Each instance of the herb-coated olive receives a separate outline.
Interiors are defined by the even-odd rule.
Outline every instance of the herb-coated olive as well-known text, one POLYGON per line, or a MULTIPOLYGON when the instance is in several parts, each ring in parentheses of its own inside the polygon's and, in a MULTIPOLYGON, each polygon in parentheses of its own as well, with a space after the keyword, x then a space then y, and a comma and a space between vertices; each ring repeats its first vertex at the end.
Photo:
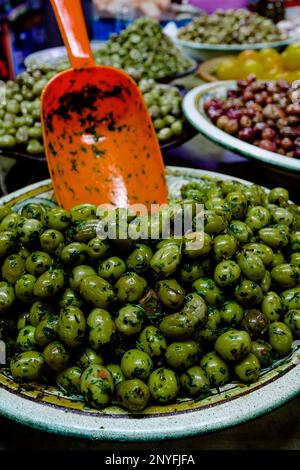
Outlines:
POLYGON ((89 342, 92 348, 96 350, 102 346, 110 342, 113 336, 115 329, 115 324, 109 312, 103 309, 97 308, 91 311, 88 316, 87 320, 87 324, 89 328, 89 342))
POLYGON ((208 307, 208 317, 206 325, 200 330, 197 330, 199 334, 200 338, 206 342, 212 343, 216 343, 215 342, 219 333, 218 328, 221 322, 221 316, 219 310, 214 307, 209 306, 211 307, 208 307))
POLYGON ((300 267, 288 263, 277 266, 271 270, 271 276, 273 280, 280 288, 285 289, 295 287, 298 285, 300 278, 300 267))
POLYGON ((245 277, 246 277, 250 280, 257 282, 262 280, 265 274, 265 267, 260 257, 254 254, 249 253, 245 254, 241 253, 237 256, 237 260, 241 270, 245 277))
POLYGON ((237 283, 240 277, 241 273, 241 269, 239 265, 235 262, 231 260, 225 260, 218 263, 215 269, 214 274, 214 280, 219 287, 225 287, 232 286, 237 283))
POLYGON ((199 278, 204 276, 205 275, 205 271, 204 266, 202 260, 196 259, 194 260, 189 260, 182 263, 178 274, 179 279, 184 283, 188 283, 189 284, 199 278))
POLYGON ((263 292, 261 288, 258 284, 253 281, 246 279, 242 279, 237 285, 234 291, 234 295, 237 301, 243 306, 248 306, 260 305, 263 299, 263 292))
POLYGON ((83 243, 76 242, 72 242, 64 247, 59 255, 64 264, 75 266, 82 265, 84 262, 86 258, 86 245, 83 243))
POLYGON ((68 350, 62 342, 57 340, 48 344, 45 348, 43 352, 44 359, 49 368, 55 371, 59 371, 64 370, 67 366, 69 362, 70 358, 70 354, 68 350))
POLYGON ((152 398, 156 401, 161 403, 165 403, 170 401, 174 399, 177 395, 179 391, 180 385, 179 379, 176 373, 172 370, 167 368, 162 367, 153 371, 150 376, 148 380, 148 385, 152 398))
POLYGON ((245 215, 247 210, 248 204, 247 198, 245 194, 241 192, 229 192, 226 197, 226 201, 231 211, 233 220, 234 219, 240 219, 244 218, 245 215))
POLYGON ((291 330, 293 334, 296 338, 300 338, 300 309, 292 309, 287 312, 287 313, 284 318, 284 323, 286 323, 291 330))
POLYGON ((79 394, 80 392, 82 369, 77 366, 72 366, 58 373, 56 377, 56 382, 57 386, 61 389, 63 393, 68 394, 79 394))
POLYGON ((40 244, 43 250, 48 253, 53 254, 59 254, 61 251, 64 245, 64 238, 63 234, 59 231, 55 229, 47 229, 41 234, 40 239, 40 244))
POLYGON ((291 330, 285 323, 281 322, 274 322, 270 324, 268 332, 269 336, 269 341, 274 350, 280 354, 284 355, 290 352, 292 346, 293 338, 291 330))
POLYGON ((17 320, 17 328, 18 332, 20 330, 30 323, 29 320, 29 312, 24 312, 20 314, 17 320))
POLYGON ((0 257, 6 256, 13 252, 17 245, 16 240, 16 235, 11 231, 5 230, 7 231, 0 232, 0 257))
POLYGON ((277 207, 273 210, 271 210, 272 219, 275 224, 283 224, 289 226, 293 223, 293 216, 287 209, 280 207, 275 206, 277 207))
POLYGON ((294 252, 300 251, 300 231, 296 231, 291 234, 290 241, 291 250, 294 252))
POLYGON ((35 329, 35 340, 37 344, 41 346, 45 346, 53 341, 57 339, 58 335, 57 331, 58 329, 58 315, 50 313, 43 316, 42 320, 38 323, 35 329))
POLYGON ((166 340, 160 330, 154 326, 150 325, 143 329, 139 336, 137 343, 137 348, 140 349, 146 353, 151 357, 162 357, 165 353, 167 348, 167 344, 166 340))
POLYGON ((208 315, 207 314, 207 308, 206 304, 201 296, 196 293, 192 293, 185 296, 184 300, 184 304, 182 309, 182 313, 187 319, 189 323, 193 326, 202 327, 206 323, 208 315))
POLYGON ((27 204, 22 208, 21 215, 26 218, 34 218, 39 220, 43 220, 42 219, 45 213, 45 208, 42 204, 38 204, 33 202, 27 204))
POLYGON ((109 245, 107 241, 103 240, 99 237, 95 237, 90 240, 87 245, 87 253, 89 257, 96 260, 100 260, 103 259, 109 250, 109 245))
POLYGON ((38 242, 42 233, 43 233, 44 229, 42 222, 36 219, 24 219, 19 222, 17 229, 20 241, 26 245, 30 245, 38 242))
POLYGON ((49 270, 53 263, 53 261, 52 257, 48 254, 44 252, 38 251, 34 251, 34 252, 30 254, 31 255, 27 257, 25 265, 27 272, 37 277, 44 273, 45 271, 49 270))
POLYGON ((244 317, 242 323, 242 327, 248 332, 251 337, 254 337, 262 335, 268 330, 269 320, 266 314, 261 311, 257 309, 250 309, 245 312, 244 317))
POLYGON ((0 225, 0 232, 7 231, 11 231, 14 233, 16 233, 17 227, 19 223, 22 219, 20 215, 15 213, 9 213, 1 220, 0 225))
POLYGON ((260 363, 257 357, 252 353, 250 353, 241 359, 235 364, 234 371, 236 375, 242 382, 249 383, 255 382, 258 378, 261 370, 260 363))
POLYGON ((86 277, 96 275, 95 271, 91 266, 87 265, 82 265, 75 267, 72 271, 69 278, 70 287, 76 292, 80 291, 79 290, 81 281, 86 277))
POLYGON ((127 268, 129 271, 133 271, 139 274, 146 272, 150 266, 150 262, 153 256, 153 252, 151 248, 146 245, 140 244, 131 252, 126 261, 127 268))
POLYGON ((232 235, 226 234, 222 235, 218 235, 214 238, 213 251, 214 257, 216 261, 220 261, 230 259, 235 254, 237 246, 237 242, 236 238, 232 235))
POLYGON ((271 218, 270 212, 265 207, 261 206, 256 206, 254 207, 250 207, 247 212, 245 222, 253 231, 261 229, 270 224, 271 218))
POLYGON ((66 345, 70 347, 74 347, 78 346, 82 343, 85 333, 86 326, 86 322, 85 317, 82 311, 77 307, 71 306, 67 306, 62 309, 59 316, 58 323, 58 327, 57 331, 60 338, 66 345))
POLYGON ((236 302, 232 300, 230 300, 225 302, 222 306, 220 310, 220 315, 223 322, 229 325, 233 326, 239 324, 243 319, 244 315, 243 308, 236 302))
POLYGON ((1 283, 0 281, 0 315, 6 314, 11 308, 14 303, 15 299, 15 295, 13 287, 11 286, 6 282, 2 281, 1 283))
POLYGON ((29 274, 24 274, 16 281, 15 288, 15 294, 17 299, 25 303, 31 303, 34 299, 33 291, 36 280, 36 279, 33 275, 29 274))
MULTIPOLYGON (((290 264, 292 264, 300 267, 300 252, 298 251, 299 252, 295 252, 291 254, 290 259, 290 264)), ((282 263, 279 264, 284 264, 284 259, 282 263)))
POLYGON ((130 335, 139 333, 142 329, 145 317, 145 312, 143 308, 139 305, 128 304, 121 308, 117 313, 115 320, 116 329, 125 335, 130 335))
POLYGON ((281 293, 281 297, 283 304, 283 305, 286 310, 295 309, 300 309, 300 287, 296 287, 296 288, 286 290, 281 293))
POLYGON ((213 306, 217 306, 221 305, 224 301, 224 297, 222 292, 212 279, 206 278, 202 278, 193 282, 192 286, 195 291, 204 299, 206 303, 213 306))
MULTIPOLYGON (((286 261, 284 256, 282 252, 280 251, 275 251, 273 255, 273 260, 271 264, 271 268, 273 268, 277 266, 285 263, 286 261)), ((291 264, 298 264, 296 263, 292 263, 294 262, 290 261, 291 264)))
POLYGON ((195 341, 191 340, 187 340, 182 342, 174 342, 169 345, 166 352, 165 357, 167 362, 169 366, 175 369, 182 369, 192 367, 190 366, 195 365, 199 358, 199 346, 195 341))
POLYGON ((131 411, 140 411, 147 407, 150 397, 150 392, 148 387, 142 380, 134 378, 136 379, 127 380, 123 381, 118 387, 117 394, 117 399, 120 404, 125 408, 131 411))
POLYGON ((198 366, 193 366, 188 369, 185 373, 181 375, 180 380, 181 385, 184 391, 188 392, 192 396, 196 396, 209 390, 210 386, 209 380, 206 374, 202 368, 198 366))
POLYGON ((238 360, 247 354, 251 351, 251 339, 249 335, 246 331, 241 331, 232 329, 225 332, 218 337, 215 344, 215 348, 218 354, 224 359, 230 361, 234 361, 238 360))
POLYGON ((35 297, 39 299, 48 299, 56 296, 63 290, 65 283, 64 271, 59 269, 54 269, 45 272, 38 278, 34 286, 33 292, 35 297))
POLYGON ((220 386, 225 384, 229 379, 229 369, 226 363, 214 352, 209 352, 200 360, 200 365, 205 372, 208 377, 211 386, 220 386))
POLYGON ((96 275, 88 275, 81 280, 79 289, 81 295, 85 301, 91 304, 96 307, 103 308, 107 308, 114 298, 114 292, 112 286, 105 280, 96 275))
POLYGON ((271 363, 273 359, 273 356, 272 351, 273 353, 272 347, 269 343, 263 340, 259 339, 260 340, 253 341, 252 344, 252 348, 251 352, 256 356, 260 363, 262 367, 268 367, 271 363))
POLYGON ((222 232, 226 229, 228 225, 228 221, 224 214, 224 213, 219 212, 216 210, 205 210, 204 213, 204 231, 209 234, 222 232))
POLYGON ((277 187, 275 188, 273 188, 268 195, 268 199, 270 203, 277 204, 280 206, 281 204, 285 202, 285 203, 288 202, 289 198, 289 193, 285 188, 277 187))
POLYGON ((96 205, 92 204, 78 204, 80 205, 73 206, 73 207, 70 212, 72 220, 72 222, 76 222, 90 219, 95 218, 97 209, 96 205))
POLYGON ((115 390, 122 382, 126 381, 125 380, 125 377, 122 371, 120 366, 116 364, 111 363, 106 366, 110 373, 111 373, 114 383, 115 390))
POLYGON ((61 208, 57 207, 56 207, 52 209, 51 209, 45 214, 44 218, 44 222, 47 226, 47 228, 62 231, 66 230, 69 226, 71 222, 71 216, 69 212, 61 208))
POLYGON ((17 344, 19 348, 23 351, 31 350, 35 349, 36 345, 35 338, 35 327, 34 327, 30 325, 26 325, 21 329, 20 330, 17 337, 17 344))
POLYGON ((108 369, 101 365, 93 364, 95 365, 91 365, 85 369, 81 377, 81 392, 87 402, 92 406, 96 408, 100 408, 106 405, 110 402, 114 389, 114 382, 111 374, 108 369))
POLYGON ((83 301, 78 294, 68 287, 64 292, 59 302, 59 307, 61 308, 69 306, 73 306, 76 307, 81 308, 85 305, 83 301))
POLYGON ((179 264, 181 260, 181 250, 179 246, 173 245, 169 245, 159 249, 153 256, 150 263, 151 268, 156 275, 160 278, 165 278, 170 276, 175 273, 179 264))
POLYGON ((153 369, 153 365, 151 357, 146 353, 138 349, 131 349, 125 353, 122 358, 120 363, 121 369, 124 374, 126 378, 138 378, 144 380, 148 378, 151 373, 153 369))
POLYGON ((143 295, 145 291, 147 285, 147 281, 145 279, 134 272, 127 272, 121 276, 115 285, 117 299, 122 303, 138 301, 143 295))
POLYGON ((105 259, 107 260, 102 261, 98 268, 98 275, 104 279, 108 281, 113 283, 115 282, 125 273, 126 269, 126 265, 124 261, 120 258, 115 256, 116 257, 112 257, 105 259))
POLYGON ((10 363, 10 367, 12 374, 15 379, 35 380, 40 378, 43 372, 45 362, 43 356, 40 352, 34 351, 25 351, 21 353, 14 356, 10 363))
POLYGON ((93 348, 85 347, 80 353, 78 359, 78 364, 83 370, 87 368, 90 365, 95 364, 102 365, 104 364, 104 360, 101 354, 92 349, 93 348))
POLYGON ((261 308, 262 312, 266 315, 270 322, 274 321, 278 321, 283 313, 283 305, 280 296, 276 293, 272 291, 269 291, 265 296, 262 303, 261 308))
POLYGON ((37 326, 43 318, 47 316, 48 314, 53 313, 52 307, 48 304, 42 301, 35 301, 31 306, 29 314, 30 323, 34 326, 37 326))
POLYGON ((288 244, 289 240, 287 234, 275 227, 270 226, 260 229, 258 233, 260 238, 264 244, 268 245, 270 247, 275 250, 278 249, 285 247, 288 244))
POLYGON ((15 284, 17 280, 18 280, 20 276, 25 273, 25 263, 21 256, 17 254, 12 254, 5 259, 2 265, 1 271, 3 279, 8 282, 12 284, 15 284))
POLYGON ((251 229, 246 223, 239 220, 232 220, 228 226, 227 230, 230 235, 234 236, 237 240, 238 242, 245 243, 249 242, 250 239, 253 233, 251 229))
POLYGON ((156 284, 156 288, 160 301, 168 308, 172 309, 176 309, 180 308, 184 301, 185 291, 175 279, 168 279, 160 281, 156 284))
POLYGON ((193 232, 191 234, 185 235, 184 239, 184 243, 183 252, 187 258, 194 259, 200 256, 204 256, 208 254, 211 250, 213 243, 211 236, 208 233, 202 232, 197 233, 193 232))
POLYGON ((261 260, 265 266, 268 266, 273 262, 274 254, 273 250, 268 246, 264 244, 260 243, 247 243, 249 244, 245 244, 242 248, 242 251, 245 256, 252 255, 258 256, 261 260))
POLYGON ((224 215, 229 222, 230 218, 231 220, 232 214, 229 204, 222 198, 213 197, 206 200, 205 204, 205 208, 211 210, 215 210, 224 215))

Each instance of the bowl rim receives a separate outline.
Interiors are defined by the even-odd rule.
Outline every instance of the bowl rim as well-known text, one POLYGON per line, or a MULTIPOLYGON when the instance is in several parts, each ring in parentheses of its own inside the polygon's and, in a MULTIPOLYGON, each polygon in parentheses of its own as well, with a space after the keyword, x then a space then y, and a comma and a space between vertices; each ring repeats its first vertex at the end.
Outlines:
POLYGON ((297 38, 292 37, 284 39, 278 41, 261 43, 247 44, 218 44, 214 45, 207 43, 200 43, 184 40, 177 37, 176 35, 173 39, 178 46, 190 49, 202 51, 208 51, 231 52, 249 50, 257 50, 267 48, 278 48, 286 46, 295 42, 297 42, 297 38))

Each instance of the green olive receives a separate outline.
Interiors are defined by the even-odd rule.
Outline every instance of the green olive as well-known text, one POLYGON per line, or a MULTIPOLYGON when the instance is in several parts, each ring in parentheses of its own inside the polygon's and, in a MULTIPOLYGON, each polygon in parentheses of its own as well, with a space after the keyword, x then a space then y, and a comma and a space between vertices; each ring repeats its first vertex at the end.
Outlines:
POLYGON ((9 213, 1 220, 0 225, 0 232, 6 231, 10 231, 14 233, 15 233, 16 230, 19 223, 22 219, 20 215, 15 213, 9 213))
MULTIPOLYGON (((290 259, 290 264, 296 265, 296 266, 300 267, 300 252, 295 252, 291 254, 290 259)), ((283 262, 279 264, 284 264, 284 259, 283 262)))
POLYGON ((265 207, 261 206, 256 206, 254 207, 250 207, 247 212, 245 220, 245 222, 253 231, 256 230, 260 230, 270 224, 271 218, 270 212, 265 207))
POLYGON ((80 294, 84 299, 87 302, 91 304, 95 307, 102 308, 107 308, 114 298, 114 292, 111 285, 105 280, 96 275, 88 275, 81 280, 79 288, 80 294))
POLYGON ((285 323, 281 322, 274 322, 270 324, 268 332, 269 337, 269 341, 274 350, 280 354, 285 355, 289 353, 291 349, 293 340, 291 329, 285 323))
POLYGON ((60 257, 63 262, 64 263, 68 265, 75 266, 82 265, 84 262, 86 258, 86 246, 84 243, 74 242, 65 246, 62 250, 60 254, 60 257))
POLYGON ((272 355, 273 349, 272 351, 272 347, 270 344, 263 340, 257 340, 252 342, 252 350, 251 352, 256 356, 260 363, 262 367, 267 367, 271 364, 273 359, 272 355))
POLYGON ((291 330, 293 334, 296 338, 300 338, 300 309, 292 309, 287 312, 287 313, 284 318, 284 322, 291 330))
POLYGON ((256 282, 246 279, 242 279, 236 286, 234 291, 234 295, 237 301, 243 306, 251 306, 260 305, 263 299, 263 292, 260 286, 256 282))
POLYGON ((195 260, 189 260, 182 263, 179 270, 178 275, 179 279, 184 283, 190 284, 192 282, 196 280, 201 277, 205 276, 206 273, 204 268, 204 264, 202 260, 198 259, 193 259, 195 260))
POLYGON ((17 246, 15 233, 11 231, 6 231, 0 232, 0 257, 3 257, 8 255, 12 253, 16 247, 17 246))
POLYGON ((78 359, 78 364, 83 370, 87 368, 90 365, 96 364, 100 365, 104 365, 104 360, 101 354, 92 349, 93 348, 85 347, 80 353, 78 359))
POLYGON ((231 260, 226 260, 217 264, 214 273, 214 280, 216 284, 220 287, 225 287, 232 286, 237 283, 239 279, 241 274, 241 270, 239 265, 235 262, 231 260))
POLYGON ((220 310, 220 315, 223 321, 227 324, 233 326, 239 324, 243 320, 244 314, 242 307, 236 302, 232 300, 230 300, 225 302, 222 306, 220 310))
POLYGON ((227 364, 214 352, 209 352, 200 360, 200 365, 206 374, 212 387, 216 386, 217 387, 221 386, 228 382, 229 378, 229 370, 227 364))
POLYGON ((254 254, 248 253, 246 254, 240 253, 237 257, 238 264, 244 276, 248 279, 252 281, 258 282, 262 280, 265 274, 265 267, 260 257, 254 254))
POLYGON ((57 374, 56 378, 56 382, 57 386, 61 389, 64 394, 80 394, 81 388, 80 390, 82 370, 77 366, 72 366, 66 369, 65 369, 57 374))
POLYGON ((17 345, 22 351, 26 351, 30 350, 35 349, 36 345, 35 338, 35 327, 30 325, 26 325, 18 332, 17 341, 17 345))
POLYGON ((15 284, 18 279, 25 273, 25 263, 21 256, 17 254, 12 254, 5 259, 2 265, 1 271, 3 279, 8 282, 12 284, 15 284))
POLYGON ((57 207, 56 207, 52 209, 51 209, 46 213, 44 217, 44 221, 47 226, 48 229, 52 229, 60 231, 62 231, 66 230, 69 226, 72 220, 71 215, 69 212, 61 208, 57 207))
POLYGON ((261 307, 262 311, 270 321, 271 322, 278 321, 283 313, 283 305, 280 296, 276 293, 272 291, 271 291, 265 294, 261 307))
POLYGON ((72 270, 72 271, 69 278, 70 287, 71 287, 73 291, 78 292, 80 288, 80 284, 83 279, 88 276, 92 276, 97 274, 96 273, 95 271, 91 266, 87 265, 81 265, 76 267, 72 270))
POLYGON ((300 287, 296 287, 296 288, 286 290, 281 293, 281 297, 283 305, 283 306, 286 310, 295 309, 300 309, 300 287))
POLYGON ((72 306, 77 307, 81 309, 84 305, 83 301, 76 292, 74 292, 71 288, 67 288, 64 292, 59 302, 59 307, 62 308, 69 306, 72 306))
POLYGON ((8 284, 7 282, 1 281, 0 282, 0 316, 7 313, 11 308, 13 305, 15 301, 15 295, 13 287, 8 284))
POLYGON ((48 253, 52 254, 52 253, 56 254, 60 253, 64 245, 64 237, 62 233, 57 230, 53 229, 47 229, 41 234, 40 239, 40 243, 43 250, 48 253))
POLYGON ((58 315, 51 313, 47 314, 44 314, 41 321, 37 325, 35 331, 35 340, 37 344, 41 346, 45 346, 57 339, 58 335, 57 330, 58 332, 58 315))
POLYGON ((288 202, 289 198, 289 193, 285 188, 277 187, 275 188, 273 188, 268 195, 268 199, 270 203, 277 204, 280 206, 283 202, 284 203, 288 202))
POLYGON ((181 250, 179 246, 174 245, 170 245, 159 249, 153 256, 150 262, 151 268, 157 277, 164 278, 172 276, 176 271, 179 264, 181 260, 181 250))
POLYGON ((38 204, 33 202, 27 204, 22 208, 21 215, 26 218, 34 218, 39 220, 43 220, 42 219, 45 213, 45 208, 42 204, 38 204))
POLYGON ((128 304, 121 308, 117 313, 115 320, 115 324, 118 331, 125 335, 131 335, 139 333, 142 329, 145 317, 145 312, 143 308, 139 305, 128 304))
POLYGON ((172 309, 176 309, 180 308, 184 301, 185 291, 175 279, 170 279, 166 280, 159 281, 156 285, 156 289, 159 298, 162 303, 168 308, 172 309))
POLYGON ((204 300, 201 296, 196 293, 192 293, 185 296, 184 300, 184 304, 181 312, 187 319, 189 325, 193 327, 197 326, 198 328, 203 326, 206 322, 208 317, 206 304, 204 300))
POLYGON ((140 349, 146 353, 151 357, 160 357, 164 356, 167 348, 167 344, 166 340, 159 329, 154 326, 149 325, 140 332, 139 338, 137 342, 137 348, 140 349))
POLYGON ((147 407, 150 397, 150 392, 148 387, 141 379, 134 379, 122 381, 118 387, 117 394, 117 399, 120 404, 125 408, 131 411, 140 411, 147 407))
POLYGON ((277 266, 271 270, 271 275, 272 279, 281 289, 285 289, 295 287, 299 284, 300 276, 300 267, 288 263, 277 266))
MULTIPOLYGON (((273 268, 277 266, 285 263, 286 261, 284 256, 282 252, 280 251, 275 251, 273 256, 273 260, 271 264, 271 268, 273 268)), ((296 264, 298 263, 294 263, 291 261, 290 260, 291 264, 296 264)))
POLYGON ((223 235, 218 235, 214 238, 213 251, 214 257, 216 261, 220 261, 230 259, 235 254, 237 246, 237 242, 236 238, 232 235, 225 234, 223 235))
POLYGON ((108 251, 109 249, 109 245, 106 240, 103 240, 99 237, 95 237, 90 240, 87 245, 87 253, 90 258, 97 260, 103 259, 108 251))
POLYGON ((17 328, 18 332, 20 330, 30 323, 29 318, 29 311, 28 313, 27 311, 20 314, 17 320, 17 328))
POLYGON ((45 271, 49 270, 53 263, 53 261, 52 257, 48 254, 44 252, 40 251, 36 251, 32 253, 29 256, 26 260, 25 266, 28 273, 29 273, 37 277, 44 273, 45 271))
POLYGON ((289 240, 288 236, 277 228, 275 227, 270 226, 262 229, 258 232, 259 236, 263 243, 275 250, 278 249, 285 247, 288 244, 289 240))
POLYGON ((206 278, 202 278, 193 282, 192 285, 193 289, 202 297, 208 305, 217 306, 221 305, 224 301, 224 297, 222 292, 212 279, 206 278))
POLYGON ((217 352, 224 360, 233 361, 238 360, 247 354, 251 351, 251 339, 249 335, 246 331, 241 331, 232 329, 225 332, 218 337, 215 344, 215 348, 217 352))
POLYGON ((80 345, 83 341, 85 333, 86 327, 86 322, 85 317, 82 311, 77 307, 71 306, 67 306, 62 309, 59 316, 58 323, 58 327, 57 331, 60 338, 67 346, 71 347, 75 347, 80 345))
POLYGON ((150 262, 153 256, 153 252, 149 246, 141 244, 139 245, 131 252, 126 261, 127 268, 129 271, 133 271, 139 274, 146 272, 150 267, 150 262))
POLYGON ((35 297, 39 299, 44 300, 54 297, 60 293, 63 290, 65 283, 64 271, 58 269, 54 269, 45 272, 38 278, 34 286, 33 292, 35 297))
POLYGON ((199 346, 195 341, 191 340, 187 340, 182 342, 174 342, 169 345, 166 352, 165 357, 168 365, 174 369, 183 369, 188 368, 196 364, 199 359, 199 346))
POLYGON ((204 231, 209 234, 222 232, 226 229, 228 225, 228 221, 225 215, 221 211, 219 212, 216 210, 205 210, 204 213, 204 231))
POLYGON ((42 354, 36 351, 26 351, 21 353, 14 356, 10 363, 10 367, 12 375, 15 379, 28 380, 35 380, 40 378, 43 372, 45 363, 44 358, 42 354))
POLYGON ((271 210, 272 219, 275 224, 283 224, 289 226, 291 226, 293 222, 293 215, 288 211, 290 210, 281 207, 277 207, 273 210, 271 210))
POLYGON ((113 378, 109 370, 101 365, 95 364, 87 367, 84 371, 81 377, 81 392, 85 400, 92 406, 96 408, 100 408, 108 404, 111 400, 113 394, 114 388, 114 383, 113 378))
POLYGON ((238 220, 232 220, 228 226, 227 230, 230 235, 234 236, 237 240, 238 242, 245 243, 249 242, 250 238, 251 238, 253 233, 251 229, 245 222, 238 220))
POLYGON ((63 343, 57 340, 50 343, 46 346, 43 352, 44 359, 49 368, 53 370, 58 372, 65 369, 69 362, 70 358, 70 354, 68 350, 63 343))
POLYGON ((41 221, 31 218, 33 219, 25 219, 20 221, 17 229, 20 241, 26 245, 30 245, 38 242, 42 233, 43 233, 44 229, 44 227, 41 221))
POLYGON ((212 237, 208 233, 202 232, 197 233, 193 232, 191 234, 185 235, 184 240, 184 246, 183 251, 184 255, 188 258, 194 259, 200 256, 204 256, 210 253, 211 249, 213 245, 212 237))
POLYGON ((147 282, 145 279, 134 272, 127 272, 121 276, 118 280, 115 285, 116 293, 117 298, 121 303, 134 302, 138 301, 143 295, 147 286, 147 282))
POLYGON ((73 207, 70 212, 73 224, 75 222, 76 222, 95 218, 97 209, 96 205, 92 204, 78 204, 80 205, 73 206, 73 207))
POLYGON ((47 316, 48 314, 53 313, 53 311, 52 307, 48 304, 44 302, 40 301, 35 301, 31 306, 29 314, 30 323, 34 326, 37 326, 43 318, 47 316))
POLYGON ((21 276, 20 276, 15 285, 15 294, 17 299, 25 303, 31 303, 34 299, 33 291, 36 280, 36 279, 33 275, 29 274, 25 274, 21 276))
POLYGON ((233 219, 237 219, 239 220, 244 218, 248 207, 248 203, 246 195, 244 193, 235 191, 236 192, 231 192, 227 194, 226 199, 226 201, 231 211, 232 217, 233 219))
POLYGON ((148 378, 151 373, 153 369, 153 365, 151 357, 143 351, 136 349, 131 349, 125 353, 122 358, 120 363, 121 369, 124 374, 126 378, 138 378, 144 380, 148 378))
POLYGON ((89 342, 92 348, 96 350, 102 346, 110 342, 113 337, 115 330, 115 324, 109 312, 103 309, 97 308, 92 310, 89 314, 87 318, 87 324, 89 328, 89 342))
POLYGON ((292 251, 295 252, 300 251, 300 231, 296 231, 291 234, 290 241, 290 246, 292 251))
POLYGON ((162 367, 154 370, 151 374, 148 380, 148 385, 152 398, 156 401, 160 403, 165 403, 175 399, 179 391, 180 385, 179 379, 176 373, 172 370, 167 368, 162 367))
POLYGON ((258 378, 260 374, 261 368, 260 363, 257 357, 252 353, 250 353, 241 359, 235 364, 234 371, 236 375, 242 382, 247 383, 251 383, 255 382, 258 378))
POLYGON ((113 257, 108 258, 101 263, 98 268, 98 275, 104 279, 105 279, 110 282, 115 282, 125 273, 126 269, 126 265, 124 261, 120 258, 115 256, 113 257))

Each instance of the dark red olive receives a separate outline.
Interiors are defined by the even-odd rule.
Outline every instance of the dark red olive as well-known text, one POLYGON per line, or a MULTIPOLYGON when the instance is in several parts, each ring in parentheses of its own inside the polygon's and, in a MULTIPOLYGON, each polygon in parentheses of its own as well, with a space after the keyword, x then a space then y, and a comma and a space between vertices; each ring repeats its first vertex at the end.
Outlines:
POLYGON ((241 130, 240 130, 238 134, 238 138, 244 141, 249 142, 253 142, 255 138, 256 134, 256 131, 252 128, 245 128, 241 130))
POLYGON ((285 138, 281 140, 281 144, 282 148, 286 151, 288 151, 292 149, 294 145, 293 146, 293 142, 290 138, 286 137, 285 138))
POLYGON ((261 140, 259 146, 261 148, 272 152, 276 152, 276 145, 275 143, 270 141, 271 140, 261 140))
POLYGON ((238 120, 240 119, 242 115, 242 111, 240 109, 236 109, 230 108, 226 113, 229 119, 233 119, 238 120))
POLYGON ((275 138, 276 134, 275 130, 270 127, 267 127, 263 130, 262 135, 262 139, 264 140, 268 140, 273 141, 275 138))

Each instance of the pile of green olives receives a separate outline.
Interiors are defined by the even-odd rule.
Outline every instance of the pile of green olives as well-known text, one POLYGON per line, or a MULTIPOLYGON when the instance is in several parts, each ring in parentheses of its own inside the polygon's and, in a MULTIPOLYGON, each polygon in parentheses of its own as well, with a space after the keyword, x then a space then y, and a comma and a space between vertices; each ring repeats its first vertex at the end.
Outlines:
MULTIPOLYGON (((189 397, 198 399, 210 393, 211 388, 220 387, 233 380, 247 384, 257 381, 261 371, 292 352, 294 339, 300 338, 300 210, 289 199, 288 190, 277 187, 268 192, 256 185, 246 186, 237 181, 205 179, 185 183, 181 188, 181 199, 170 200, 169 209, 162 211, 159 218, 147 219, 151 230, 159 219, 159 239, 147 238, 144 231, 136 241, 129 238, 102 239, 96 229, 99 223, 96 206, 89 204, 78 205, 69 210, 30 201, 16 213, 7 205, 0 207, 0 245, 1 267, 0 294, 0 338, 9 342, 11 374, 16 381, 40 381, 57 385, 65 394, 75 394, 92 407, 101 408, 112 403, 134 412, 142 411, 149 403, 162 404, 189 397), (195 244, 197 233, 163 239, 162 231, 164 217, 175 217, 175 202, 180 205, 187 204, 196 218, 196 204, 203 204, 204 231, 202 244, 195 244)), ((128 212, 127 224, 139 221, 128 212)))
POLYGON ((94 53, 97 65, 110 65, 122 69, 129 74, 135 79, 147 78, 160 79, 170 77, 187 71, 192 68, 192 63, 190 59, 183 55, 181 51, 176 47, 171 39, 165 35, 162 28, 158 22, 150 18, 140 18, 131 24, 118 35, 112 35, 105 45, 94 53))
MULTIPOLYGON (((0 107, 0 149, 13 149, 20 148, 32 155, 40 155, 44 153, 44 149, 40 113, 40 96, 43 89, 51 78, 66 66, 62 65, 55 70, 45 67, 27 70, 19 75, 15 81, 8 81, 6 85, 6 104, 0 107)), ((182 97, 176 86, 158 84, 154 79, 142 79, 138 83, 148 107, 159 141, 162 143, 182 134, 184 119, 182 108, 182 97)))
POLYGON ((179 38, 183 40, 214 45, 227 44, 246 44, 269 43, 286 39, 280 30, 271 19, 263 17, 256 13, 252 13, 245 9, 231 9, 227 10, 218 10, 214 13, 210 15, 201 15, 184 27, 179 30, 179 38))

